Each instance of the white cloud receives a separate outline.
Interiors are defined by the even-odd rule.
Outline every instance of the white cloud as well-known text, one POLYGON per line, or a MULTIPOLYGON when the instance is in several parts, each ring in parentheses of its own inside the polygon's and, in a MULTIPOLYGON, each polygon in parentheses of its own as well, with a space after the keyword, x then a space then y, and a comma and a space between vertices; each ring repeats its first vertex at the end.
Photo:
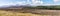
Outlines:
POLYGON ((24 5, 27 4, 26 1, 21 1, 23 2, 17 2, 16 4, 24 5))
POLYGON ((34 4, 43 4, 43 2, 41 1, 35 1, 34 4))
POLYGON ((23 2, 17 2, 17 4, 23 4, 23 2))
MULTIPOLYGON (((27 0, 28 2, 26 4, 26 1, 22 1, 22 2, 17 1, 16 3, 12 2, 10 2, 2 0, 1 2, 0 0, 0 6, 5 5, 10 5, 21 4, 19 5, 25 4, 23 5, 28 4, 30 4, 31 2, 28 0, 27 0), (6 4, 6 2, 7 2, 7 3, 6 4)), ((42 4, 45 2, 38 0, 32 0, 32 3, 34 5, 53 5, 51 4, 42 4)), ((54 0, 54 2, 56 2, 60 1, 60 0, 54 0)))
MULTIPOLYGON (((25 2, 27 1, 23 1, 21 2, 17 1, 16 3, 12 2, 9 2, 5 0, 6 1, 1 0, 3 1, 0 1, 0 5, 11 5, 15 4, 13 5, 17 4, 30 4, 32 2, 29 2, 29 0, 28 1, 27 3, 25 2), (7 2, 7 3, 6 4, 6 2, 7 2)), ((32 1, 33 4, 43 4, 43 1, 33 0, 32 1)))
POLYGON ((0 1, 0 7, 6 7, 11 6, 16 4, 12 2, 3 1, 0 1))
POLYGON ((43 4, 43 1, 36 0, 32 0, 32 4, 36 5, 43 4))
POLYGON ((60 0, 52 0, 55 2, 59 2, 60 0))

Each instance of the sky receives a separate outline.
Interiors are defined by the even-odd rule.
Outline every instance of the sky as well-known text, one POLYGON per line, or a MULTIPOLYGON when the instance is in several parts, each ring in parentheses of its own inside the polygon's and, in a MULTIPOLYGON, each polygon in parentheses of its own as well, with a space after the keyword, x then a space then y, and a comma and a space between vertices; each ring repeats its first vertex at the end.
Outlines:
POLYGON ((0 7, 3 6, 8 6, 18 4, 23 5, 27 4, 36 5, 60 5, 60 0, 0 0, 0 7))

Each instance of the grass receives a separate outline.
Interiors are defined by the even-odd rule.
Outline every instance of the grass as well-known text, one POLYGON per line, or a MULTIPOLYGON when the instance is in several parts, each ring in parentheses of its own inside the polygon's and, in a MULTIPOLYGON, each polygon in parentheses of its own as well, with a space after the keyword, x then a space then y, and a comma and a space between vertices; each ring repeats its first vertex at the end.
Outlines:
MULTIPOLYGON (((0 16, 42 16, 44 15, 40 15, 29 13, 20 13, 8 11, 0 10, 0 16)), ((46 15, 45 15, 43 16, 48 16, 46 15)))

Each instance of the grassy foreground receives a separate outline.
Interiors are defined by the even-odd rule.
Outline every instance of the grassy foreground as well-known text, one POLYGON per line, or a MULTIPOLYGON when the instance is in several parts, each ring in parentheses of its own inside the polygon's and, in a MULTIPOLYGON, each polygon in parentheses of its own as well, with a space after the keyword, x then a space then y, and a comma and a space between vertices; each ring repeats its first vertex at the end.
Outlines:
MULTIPOLYGON (((0 16, 42 16, 44 15, 40 15, 29 13, 20 13, 8 11, 0 10, 0 16)), ((43 16, 48 16, 46 15, 45 15, 43 16)))

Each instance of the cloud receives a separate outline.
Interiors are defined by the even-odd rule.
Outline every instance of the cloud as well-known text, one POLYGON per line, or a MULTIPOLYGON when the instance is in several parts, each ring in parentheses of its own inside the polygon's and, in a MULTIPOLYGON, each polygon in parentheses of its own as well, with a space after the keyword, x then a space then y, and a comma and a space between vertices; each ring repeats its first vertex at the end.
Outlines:
POLYGON ((17 4, 23 4, 23 2, 17 2, 17 4))
POLYGON ((37 5, 42 4, 43 4, 43 1, 37 0, 32 0, 32 4, 36 4, 34 5, 39 4, 37 5))
MULTIPOLYGON (((5 5, 10 5, 21 4, 19 5, 31 4, 31 2, 33 6, 34 5, 44 5, 43 3, 45 2, 38 0, 32 0, 32 2, 31 1, 27 0, 29 2, 24 1, 20 1, 10 0, 11 1, 7 0, 0 0, 0 6, 5 5)), ((60 0, 52 0, 56 3, 60 1, 60 0)), ((51 5, 53 4, 48 3, 50 4, 45 3, 45 5, 51 5)))
POLYGON ((43 2, 41 1, 35 1, 34 4, 43 4, 43 2))
POLYGON ((0 7, 7 7, 11 6, 13 5, 10 5, 14 3, 0 3, 0 7))
POLYGON ((23 2, 19 2, 15 3, 18 4, 22 5, 29 4, 25 1, 21 1, 23 2))
POLYGON ((9 1, 5 0, 6 1, 2 0, 0 1, 0 5, 10 5, 21 4, 21 5, 24 4, 32 4, 30 3, 35 4, 43 4, 43 1, 33 0, 32 1, 31 3, 29 0, 26 0, 29 2, 23 1, 16 1, 12 0, 14 1, 10 0, 12 1, 7 0, 9 1))
POLYGON ((59 2, 60 0, 52 0, 55 2, 59 2))

